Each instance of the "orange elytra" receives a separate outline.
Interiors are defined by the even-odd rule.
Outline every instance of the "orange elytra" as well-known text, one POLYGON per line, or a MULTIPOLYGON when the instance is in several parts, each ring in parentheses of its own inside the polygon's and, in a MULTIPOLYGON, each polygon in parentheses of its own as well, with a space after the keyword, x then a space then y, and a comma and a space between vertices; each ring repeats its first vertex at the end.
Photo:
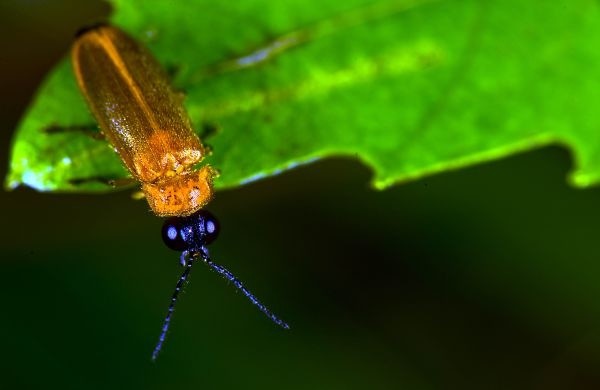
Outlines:
POLYGON ((193 129, 189 118, 184 108, 182 95, 173 90, 165 72, 149 51, 126 34, 113 26, 102 25, 84 31, 79 35, 72 48, 72 62, 78 85, 103 134, 112 145, 133 177, 137 179, 153 212, 159 216, 186 216, 194 213, 206 205, 213 196, 213 181, 216 171, 207 164, 198 170, 193 167, 202 160, 207 152, 193 129))

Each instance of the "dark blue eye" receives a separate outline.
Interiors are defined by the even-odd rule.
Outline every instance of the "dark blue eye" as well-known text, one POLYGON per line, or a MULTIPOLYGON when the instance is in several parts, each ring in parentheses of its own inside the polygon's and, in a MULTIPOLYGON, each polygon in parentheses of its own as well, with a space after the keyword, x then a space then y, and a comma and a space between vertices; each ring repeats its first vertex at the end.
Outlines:
POLYGON ((205 210, 201 210, 187 217, 173 217, 166 220, 163 225, 162 232, 162 237, 165 244, 171 249, 181 252, 187 250, 198 249, 213 242, 217 238, 219 231, 219 224, 216 218, 212 214, 205 210))
POLYGON ((213 242, 218 236, 220 228, 219 224, 216 218, 212 214, 205 210, 201 210, 201 211, 197 213, 197 222, 203 244, 207 245, 213 242))
POLYGON ((166 220, 163 225, 162 230, 162 239, 166 246, 173 250, 178 251, 183 251, 189 249, 190 246, 187 239, 190 239, 186 234, 186 227, 184 224, 184 219, 179 217, 174 217, 166 220))

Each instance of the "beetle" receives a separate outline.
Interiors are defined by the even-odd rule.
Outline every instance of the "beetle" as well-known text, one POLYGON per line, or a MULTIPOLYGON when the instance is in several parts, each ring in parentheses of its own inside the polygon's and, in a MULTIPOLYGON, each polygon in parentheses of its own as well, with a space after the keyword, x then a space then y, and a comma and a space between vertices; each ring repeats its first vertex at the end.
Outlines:
POLYGON ((187 280, 193 264, 198 259, 229 281, 269 318, 284 329, 289 329, 289 325, 273 314, 227 269, 212 262, 207 247, 219 235, 218 219, 202 208, 214 197, 213 180, 218 172, 208 164, 196 170, 196 165, 202 161, 207 151, 194 131, 183 104, 183 97, 172 88, 166 73, 148 50, 117 27, 109 25, 99 25, 83 30, 78 34, 71 51, 72 64, 77 83, 103 135, 111 144, 134 179, 138 181, 152 211, 159 217, 167 217, 162 228, 163 241, 169 248, 181 252, 180 262, 185 268, 178 281, 170 301, 157 344, 152 353, 152 360, 156 359, 164 343, 179 294, 187 280))

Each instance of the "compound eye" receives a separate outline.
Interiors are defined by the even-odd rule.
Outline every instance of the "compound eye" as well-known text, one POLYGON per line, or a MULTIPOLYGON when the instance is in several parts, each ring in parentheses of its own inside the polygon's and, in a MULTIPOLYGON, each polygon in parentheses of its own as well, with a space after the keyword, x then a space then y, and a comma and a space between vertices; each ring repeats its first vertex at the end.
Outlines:
POLYGON ((217 238, 220 228, 217 218, 209 212, 205 210, 200 210, 197 214, 197 221, 200 232, 202 242, 205 246, 211 243, 217 238))
POLYGON ((189 249, 189 245, 186 239, 186 233, 189 229, 185 225, 185 220, 182 218, 174 217, 166 220, 163 225, 162 230, 162 239, 166 246, 173 250, 178 251, 183 251, 189 249))
POLYGON ((208 244, 212 243, 219 235, 220 228, 218 220, 210 213, 204 220, 205 243, 208 244))

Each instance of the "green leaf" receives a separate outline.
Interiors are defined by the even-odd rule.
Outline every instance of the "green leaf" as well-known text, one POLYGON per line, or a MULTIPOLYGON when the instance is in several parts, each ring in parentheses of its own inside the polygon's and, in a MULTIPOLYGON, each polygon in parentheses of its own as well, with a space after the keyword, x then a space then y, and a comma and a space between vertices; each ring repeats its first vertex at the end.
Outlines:
MULTIPOLYGON (((177 71, 174 83, 188 93, 186 104, 197 129, 216 128, 216 133, 205 139, 215 150, 209 161, 223 173, 216 183, 219 188, 235 186, 328 156, 340 155, 358 158, 374 169, 374 185, 380 189, 400 181, 500 157, 553 142, 571 146, 577 161, 573 182, 584 187, 600 180, 600 68, 600 7, 592 0, 571 0, 567 2, 500 0, 409 1, 303 0, 281 2, 262 0, 226 2, 200 1, 188 2, 115 0, 113 22, 147 44, 164 65, 177 71)), ((47 127, 94 124, 76 87, 67 58, 51 72, 19 126, 14 143, 7 185, 10 189, 22 183, 40 190, 65 191, 101 191, 109 188, 89 179, 123 177, 128 175, 110 146, 76 131, 47 134, 47 127)))

